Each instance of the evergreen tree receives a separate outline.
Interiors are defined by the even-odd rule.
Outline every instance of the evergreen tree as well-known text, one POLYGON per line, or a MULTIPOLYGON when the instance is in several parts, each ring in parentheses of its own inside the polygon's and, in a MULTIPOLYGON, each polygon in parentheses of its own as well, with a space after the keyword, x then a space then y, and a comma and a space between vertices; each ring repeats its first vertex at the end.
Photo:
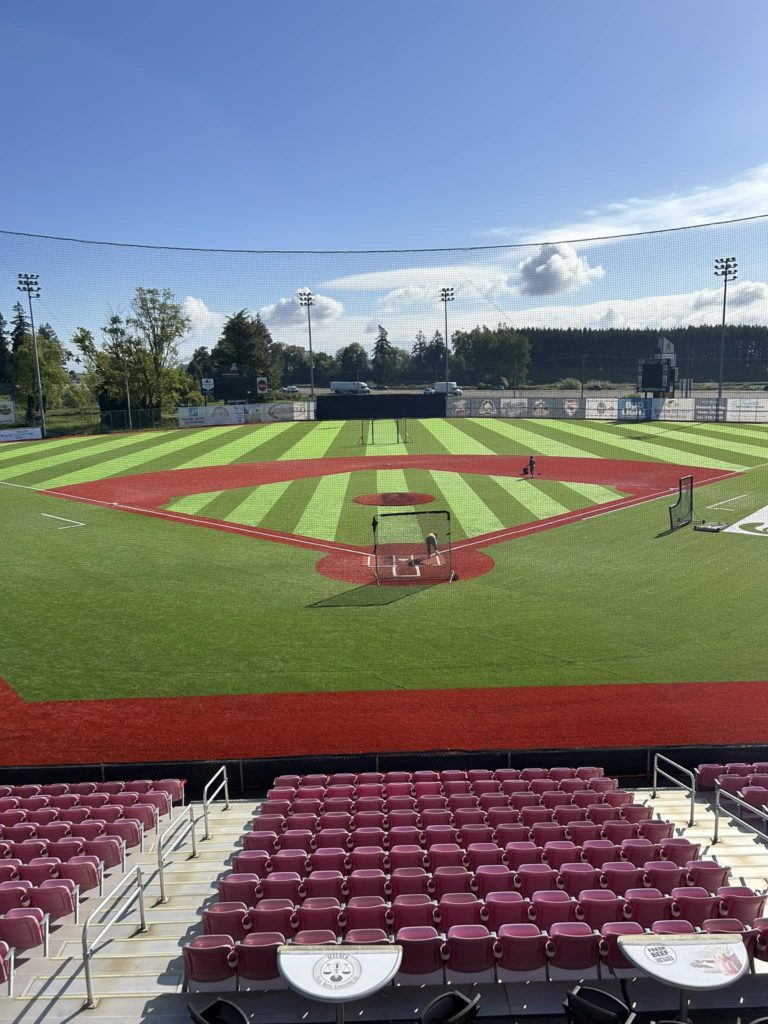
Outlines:
POLYGON ((203 378, 211 378, 214 374, 214 365, 212 357, 207 347, 203 346, 195 349, 191 359, 186 368, 186 372, 198 382, 203 378))
POLYGON ((382 325, 378 325, 378 331, 373 350, 372 369, 374 376, 379 383, 391 383, 393 368, 393 348, 388 339, 388 333, 382 325))
POLYGON ((11 346, 12 352, 16 352, 23 343, 26 336, 30 330, 30 326, 26 319, 23 307, 19 301, 13 307, 13 312, 11 334, 11 346))
POLYGON ((273 378, 274 370, 272 351, 272 336, 258 314, 253 318, 247 310, 242 309, 228 318, 223 328, 221 337, 211 353, 212 362, 218 370, 229 370, 234 363, 243 375, 264 374, 273 378))
POLYGON ((8 376, 8 369, 11 352, 7 330, 7 322, 0 312, 0 381, 6 381, 8 376))

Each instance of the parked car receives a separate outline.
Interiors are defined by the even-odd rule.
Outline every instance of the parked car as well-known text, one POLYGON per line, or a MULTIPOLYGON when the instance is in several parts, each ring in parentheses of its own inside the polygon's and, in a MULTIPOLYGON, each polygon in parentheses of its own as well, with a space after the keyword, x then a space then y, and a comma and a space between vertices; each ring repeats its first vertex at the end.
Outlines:
POLYGON ((375 386, 375 390, 386 390, 388 389, 388 385, 384 384, 379 384, 375 386))
POLYGON ((290 395, 296 395, 300 393, 300 389, 295 385, 285 385, 280 389, 283 394, 290 395))
POLYGON ((435 394, 435 389, 431 387, 424 387, 423 392, 423 394, 427 395, 431 395, 435 394))

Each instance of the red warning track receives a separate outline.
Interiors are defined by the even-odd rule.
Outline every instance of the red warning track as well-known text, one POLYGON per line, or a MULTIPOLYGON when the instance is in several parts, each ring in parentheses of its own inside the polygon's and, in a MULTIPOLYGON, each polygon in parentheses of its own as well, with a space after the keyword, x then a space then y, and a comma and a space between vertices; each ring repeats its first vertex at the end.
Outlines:
POLYGON ((605 685, 601 686, 458 689, 435 691, 375 691, 26 703, 0 679, 0 713, 3 723, 3 762, 22 765, 254 758, 366 752, 384 749, 395 751, 657 746, 695 744, 763 743, 768 708, 768 689, 764 682, 745 682, 605 685))

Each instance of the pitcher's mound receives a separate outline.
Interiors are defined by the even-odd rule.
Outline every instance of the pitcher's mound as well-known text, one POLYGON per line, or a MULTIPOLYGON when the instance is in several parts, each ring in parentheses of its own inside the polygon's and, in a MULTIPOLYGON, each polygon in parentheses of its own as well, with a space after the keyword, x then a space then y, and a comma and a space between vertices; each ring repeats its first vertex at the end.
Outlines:
POLYGON ((429 494, 405 491, 407 492, 383 492, 358 496, 354 498, 355 502, 363 505, 378 506, 409 506, 429 503, 434 501, 435 497, 429 494))

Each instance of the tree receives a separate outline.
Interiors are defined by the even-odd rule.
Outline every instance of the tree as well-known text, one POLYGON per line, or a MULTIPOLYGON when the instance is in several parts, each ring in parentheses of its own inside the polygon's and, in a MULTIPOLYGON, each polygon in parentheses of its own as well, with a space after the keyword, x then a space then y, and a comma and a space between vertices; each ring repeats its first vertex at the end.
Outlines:
POLYGON ((7 330, 7 322, 0 312, 0 381, 6 381, 7 379, 11 352, 7 330))
POLYGON ((498 384, 503 376, 513 380, 516 385, 527 380, 530 363, 530 343, 527 337, 514 331, 505 324, 499 324, 495 330, 480 325, 469 331, 456 331, 453 338, 456 358, 462 362, 467 373, 479 383, 498 384))
POLYGON ((73 337, 73 344, 83 356, 88 380, 102 410, 126 408, 126 377, 130 387, 132 405, 140 408, 159 409, 165 403, 177 403, 196 393, 196 386, 179 364, 177 343, 185 334, 189 323, 171 291, 137 287, 131 305, 131 314, 125 318, 114 314, 102 331, 106 340, 100 349, 89 332, 81 327, 73 337))
POLYGON ((432 338, 426 346, 424 354, 424 363, 427 374, 434 376, 434 380, 442 380, 444 373, 446 347, 444 342, 442 333, 437 329, 432 338))
MULTIPOLYGON (((39 368, 45 408, 61 406, 71 387, 71 380, 65 366, 70 354, 63 347, 52 327, 43 323, 36 334, 39 368)), ((37 382, 32 336, 30 331, 11 353, 8 374, 16 400, 26 401, 28 409, 39 409, 37 382)))
POLYGON ((368 359, 364 347, 358 343, 354 342, 337 351, 335 359, 340 380, 354 380, 366 377, 369 369, 368 359))
POLYGON ((13 308, 13 312, 11 334, 11 349, 14 352, 23 344, 25 337, 30 330, 30 326, 26 318, 23 307, 20 302, 16 302, 13 308))
POLYGON ((382 325, 378 325, 378 331, 373 350, 372 371, 376 380, 381 383, 390 383, 393 375, 393 348, 388 339, 388 333, 382 325))
POLYGON ((203 378, 208 378, 214 376, 214 365, 212 357, 207 347, 203 346, 195 349, 191 359, 186 368, 186 372, 198 382, 203 378))
MULTIPOLYGON (((306 384, 310 379, 310 368, 308 351, 302 346, 273 343, 271 347, 271 354, 274 368, 277 378, 286 384, 306 384)), ((315 369, 317 366, 318 354, 315 352, 315 369)))
POLYGON ((264 374, 273 379, 275 372, 272 355, 272 338, 268 329, 259 316, 252 317, 247 310, 242 309, 228 318, 223 328, 221 337, 210 354, 216 368, 220 370, 229 370, 234 363, 244 375, 264 374))

